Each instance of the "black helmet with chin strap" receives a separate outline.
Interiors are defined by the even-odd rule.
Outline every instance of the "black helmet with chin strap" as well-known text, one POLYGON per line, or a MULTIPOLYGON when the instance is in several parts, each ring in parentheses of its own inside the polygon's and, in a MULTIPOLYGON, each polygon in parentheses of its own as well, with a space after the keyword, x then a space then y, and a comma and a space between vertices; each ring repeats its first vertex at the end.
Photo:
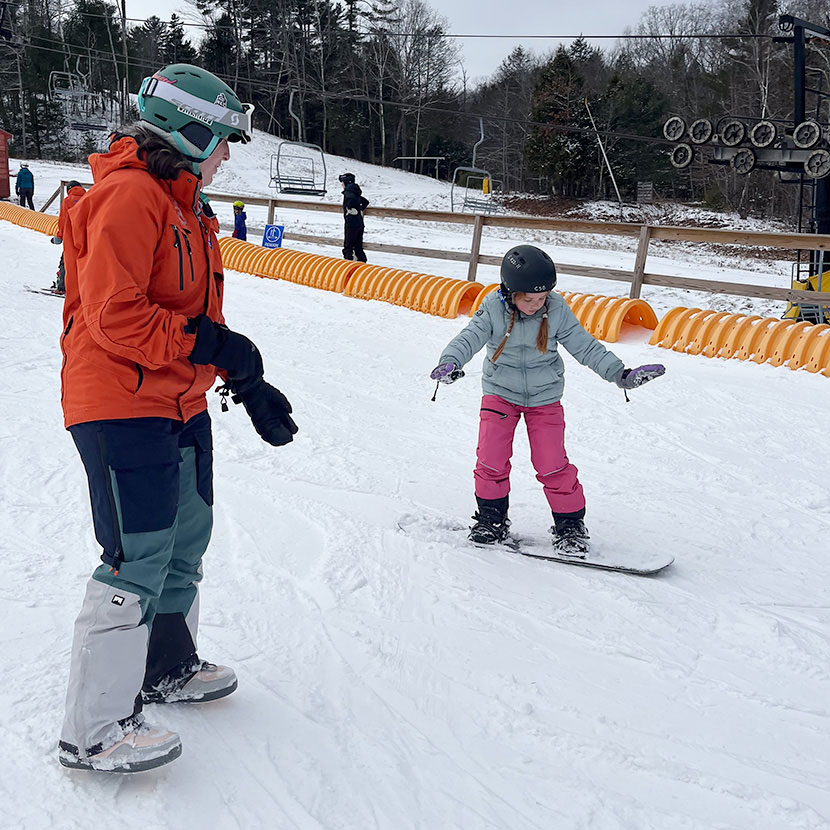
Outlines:
POLYGON ((502 294, 508 296, 519 292, 532 293, 549 292, 554 288, 557 279, 555 266, 549 255, 537 247, 529 245, 518 245, 511 249, 503 258, 500 269, 502 294))

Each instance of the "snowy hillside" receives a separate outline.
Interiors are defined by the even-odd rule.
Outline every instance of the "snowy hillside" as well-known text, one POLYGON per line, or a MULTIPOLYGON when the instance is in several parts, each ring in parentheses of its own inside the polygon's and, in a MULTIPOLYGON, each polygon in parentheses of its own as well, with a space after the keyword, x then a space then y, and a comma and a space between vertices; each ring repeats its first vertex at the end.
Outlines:
MULTIPOLYGON (((648 346, 643 330, 631 330, 613 349, 628 365, 664 361, 668 374, 624 400, 621 392, 566 356, 568 448, 587 492, 589 531, 607 549, 671 552, 677 562, 657 578, 638 578, 562 566, 469 547, 449 528, 466 523, 471 512, 481 361, 475 357, 464 380, 433 395, 428 375, 445 343, 467 322, 228 272, 226 319, 260 345, 268 377, 291 398, 300 432, 291 446, 277 450, 260 442, 240 407, 223 414, 214 398, 216 528, 205 566, 200 654, 236 668, 241 688, 229 698, 200 707, 148 707, 149 718, 182 734, 184 755, 168 768, 126 778, 67 772, 56 761, 72 625, 98 552, 91 528, 85 476, 60 414, 60 300, 24 290, 52 282, 58 253, 46 237, 0 221, 2 329, 0 339, 0 646, 6 673, 0 694, 4 750, 0 759, 0 828, 89 828, 90 822, 127 828, 294 828, 314 830, 822 830, 830 829, 830 561, 826 555, 830 515, 823 425, 830 407, 829 378, 780 368, 682 355, 648 346)), ((510 509, 516 532, 543 543, 551 519, 518 428, 510 509)), ((410 198, 439 199, 441 186, 404 174, 370 174, 349 162, 373 202, 411 205, 410 198), (411 181, 410 190, 394 202, 398 182, 411 181)), ((622 264, 620 252, 551 245, 551 253, 622 264)), ((34 162, 38 205, 52 181, 67 175, 67 167, 34 162)), ((236 155, 227 170, 254 193, 255 160, 236 155)), ((720 266, 701 260, 665 260, 660 266, 715 277, 720 266)), ((653 290, 646 297, 661 313, 683 293, 653 290)), ((460 246, 465 237, 434 228, 433 247, 460 246)), ((419 261, 416 268, 454 276, 461 264, 419 261)), ((396 239, 411 245, 424 228, 398 223, 396 239)), ((302 214, 311 232, 324 233, 328 219, 302 214)), ((493 235, 484 247, 502 253, 507 240, 493 235)), ((612 284, 593 280, 592 290, 608 292, 612 284)))

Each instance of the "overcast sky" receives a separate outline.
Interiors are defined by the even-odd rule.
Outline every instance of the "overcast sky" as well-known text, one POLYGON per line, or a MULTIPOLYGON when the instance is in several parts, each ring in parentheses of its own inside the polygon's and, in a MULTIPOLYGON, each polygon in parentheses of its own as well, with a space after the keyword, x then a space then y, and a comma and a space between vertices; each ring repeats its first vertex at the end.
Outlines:
MULTIPOLYGON (((428 0, 430 6, 448 18, 450 32, 461 34, 537 34, 575 36, 581 34, 611 35, 622 34, 626 27, 633 27, 649 6, 674 5, 662 0, 549 0, 435 0, 428 0)), ((492 74, 504 57, 520 44, 540 52, 551 50, 562 40, 531 40, 507 37, 496 39, 463 39, 459 41, 463 50, 464 65, 471 80, 492 74)), ((199 20, 192 7, 182 0, 126 0, 128 18, 143 18, 155 14, 167 20, 171 12, 176 12, 183 18, 194 22, 199 20)), ((187 32, 192 40, 198 40, 199 30, 188 27, 187 32)), ((610 47, 615 41, 601 40, 594 43, 602 48, 610 47)))

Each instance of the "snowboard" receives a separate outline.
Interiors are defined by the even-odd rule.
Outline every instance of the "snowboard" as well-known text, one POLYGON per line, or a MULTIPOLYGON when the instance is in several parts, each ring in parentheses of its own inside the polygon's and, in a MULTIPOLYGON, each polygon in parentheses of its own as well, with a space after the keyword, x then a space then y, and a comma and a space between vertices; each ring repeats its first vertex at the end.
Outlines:
POLYGON ((550 545, 546 547, 539 545, 529 546, 517 537, 512 537, 504 543, 508 549, 525 557, 571 565, 642 576, 655 575, 674 563, 674 557, 667 554, 633 554, 627 553, 610 555, 591 550, 583 557, 566 556, 559 553, 550 545))
POLYGON ((42 294, 63 298, 65 297, 65 293, 59 293, 53 289, 47 288, 38 288, 26 285, 24 286, 25 290, 31 293, 42 294))
POLYGON ((602 543, 583 558, 560 555, 549 541, 543 542, 512 535, 503 542, 490 545, 477 545, 467 539, 468 527, 452 520, 435 518, 430 520, 408 514, 397 520, 397 529, 409 535, 422 535, 430 541, 450 538, 468 547, 501 552, 549 562, 642 576, 651 576, 662 571, 674 562, 673 556, 659 552, 604 552, 602 543))

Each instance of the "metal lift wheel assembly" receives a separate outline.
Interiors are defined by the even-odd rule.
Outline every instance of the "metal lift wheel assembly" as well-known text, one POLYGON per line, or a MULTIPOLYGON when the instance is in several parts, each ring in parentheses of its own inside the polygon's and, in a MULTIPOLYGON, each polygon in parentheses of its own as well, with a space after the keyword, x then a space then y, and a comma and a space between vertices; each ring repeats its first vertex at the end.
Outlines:
POLYGON ((748 148, 742 148, 736 152, 730 161, 731 165, 737 174, 742 175, 747 175, 756 167, 757 159, 754 151, 748 148))
POLYGON ((822 137, 822 130, 820 125, 811 118, 802 122, 796 126, 793 132, 793 141, 796 146, 801 149, 810 149, 816 146, 820 141, 822 137))
POLYGON ((676 169, 685 169, 692 163, 694 156, 694 151, 690 145, 683 143, 676 146, 672 149, 670 157, 671 163, 676 169))
POLYGON ((663 132, 665 138, 671 141, 678 141, 682 138, 686 131, 686 123, 682 118, 675 116, 670 118, 664 123, 663 132))
POLYGON ((756 147, 762 149, 771 146, 776 140, 778 136, 776 125, 769 121, 763 120, 755 124, 750 131, 750 142, 756 147))
POLYGON ((720 140, 723 145, 730 147, 735 147, 741 144, 746 138, 746 127, 744 123, 736 119, 729 119, 724 121, 720 128, 720 140))
POLYGON ((714 133, 714 128, 712 122, 706 118, 701 118, 694 121, 689 128, 689 135, 692 143, 698 145, 704 144, 710 140, 714 133))
POLYGON ((807 176, 817 179, 826 177, 830 171, 830 152, 823 149, 818 149, 811 153, 804 162, 804 169, 807 176))

